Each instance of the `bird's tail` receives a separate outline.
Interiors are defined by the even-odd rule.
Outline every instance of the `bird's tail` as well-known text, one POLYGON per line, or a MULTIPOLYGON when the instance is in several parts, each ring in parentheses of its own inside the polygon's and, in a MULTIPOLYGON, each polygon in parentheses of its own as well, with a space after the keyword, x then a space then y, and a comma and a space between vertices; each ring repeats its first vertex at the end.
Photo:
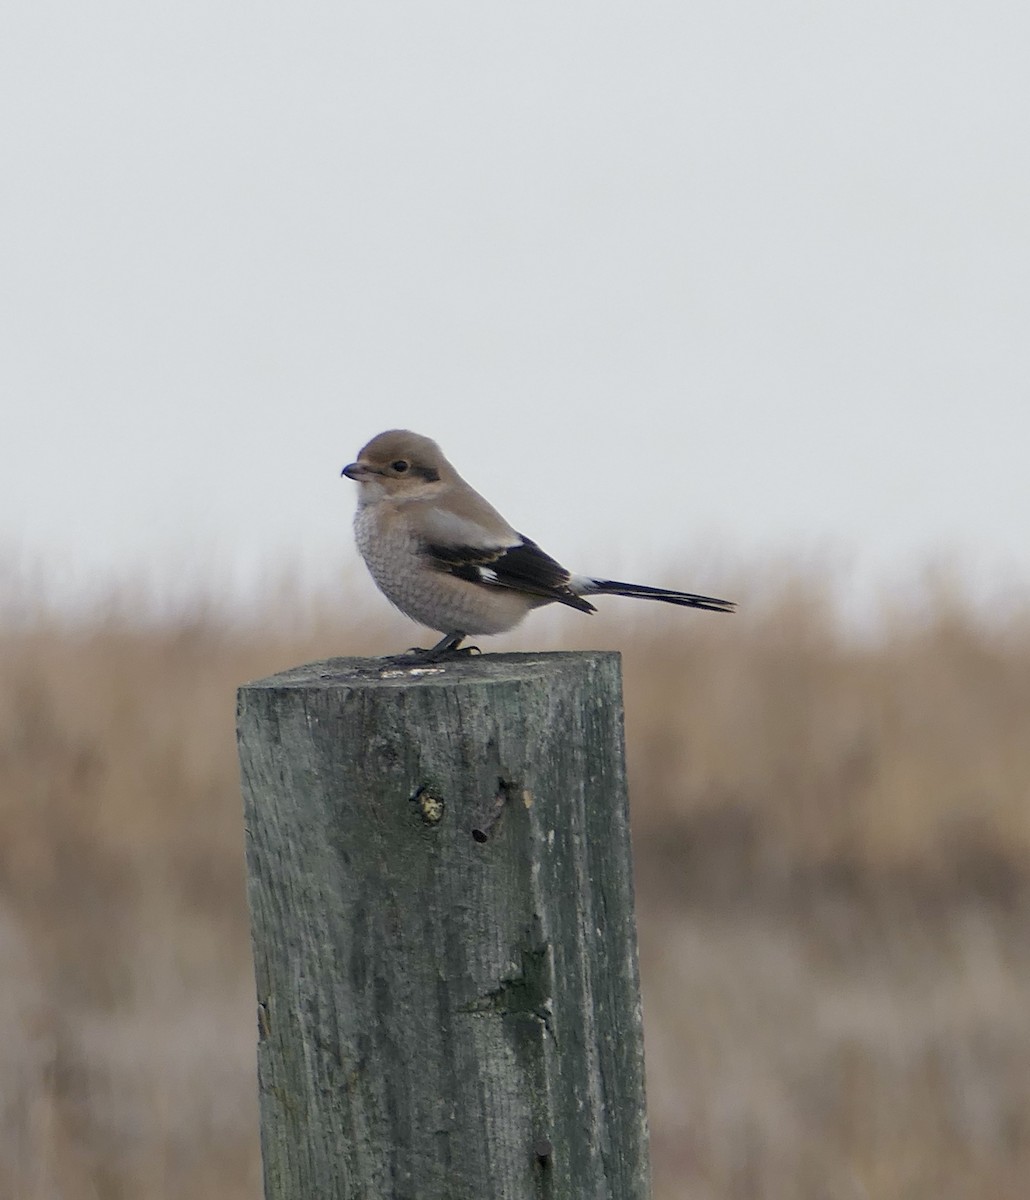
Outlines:
POLYGON ((733 613, 736 603, 716 598, 671 590, 610 580, 588 579, 578 581, 581 586, 575 590, 588 594, 606 594, 657 600, 677 605, 724 613, 733 613))

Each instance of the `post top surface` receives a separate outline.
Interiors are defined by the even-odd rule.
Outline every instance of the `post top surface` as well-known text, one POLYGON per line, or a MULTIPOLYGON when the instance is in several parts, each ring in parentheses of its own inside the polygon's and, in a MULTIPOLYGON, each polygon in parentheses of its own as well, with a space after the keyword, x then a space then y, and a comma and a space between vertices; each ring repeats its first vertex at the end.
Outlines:
POLYGON ((404 655, 382 658, 339 657, 303 664, 268 677, 243 684, 243 689, 268 689, 400 686, 464 683, 489 683, 541 677, 614 662, 617 668, 621 657, 618 651, 576 651, 572 652, 505 653, 452 657, 433 663, 406 662, 404 655))

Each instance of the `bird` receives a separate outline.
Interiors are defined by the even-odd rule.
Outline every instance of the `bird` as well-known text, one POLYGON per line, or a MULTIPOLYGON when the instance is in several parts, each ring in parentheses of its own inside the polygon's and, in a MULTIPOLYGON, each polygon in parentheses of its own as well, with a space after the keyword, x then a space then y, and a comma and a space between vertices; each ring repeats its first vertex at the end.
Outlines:
POLYGON ((440 641, 426 651, 415 647, 411 652, 433 662, 454 653, 470 653, 478 648, 460 646, 468 636, 500 634, 516 627, 531 610, 555 602, 588 614, 597 611, 588 596, 611 595, 645 599, 720 613, 734 612, 735 603, 712 597, 572 573, 507 522, 495 508, 460 476, 434 440, 407 430, 393 428, 372 438, 340 473, 359 485, 354 531, 358 549, 379 589, 395 607, 414 621, 444 635, 440 641))

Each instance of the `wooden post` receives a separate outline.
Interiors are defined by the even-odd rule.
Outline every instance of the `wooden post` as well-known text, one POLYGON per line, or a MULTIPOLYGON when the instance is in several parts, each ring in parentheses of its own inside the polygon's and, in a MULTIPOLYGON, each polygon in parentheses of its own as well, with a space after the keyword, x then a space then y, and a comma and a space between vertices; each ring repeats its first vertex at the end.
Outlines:
POLYGON ((485 655, 416 668, 382 660, 337 659, 305 666, 240 688, 238 718, 258 1003, 262 1143, 266 1200, 643 1200, 650 1195, 641 1021, 625 776, 619 657, 612 653, 485 655))

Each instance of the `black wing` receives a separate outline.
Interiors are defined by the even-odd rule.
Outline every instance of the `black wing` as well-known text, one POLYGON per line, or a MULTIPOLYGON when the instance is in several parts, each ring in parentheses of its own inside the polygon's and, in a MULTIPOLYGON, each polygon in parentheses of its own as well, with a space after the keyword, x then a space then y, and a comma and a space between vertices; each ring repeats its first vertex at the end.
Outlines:
POLYGON ((596 611, 595 606, 568 588, 569 572, 531 540, 519 535, 522 540, 514 546, 495 549, 427 544, 426 549, 438 568, 467 581, 489 587, 504 587, 540 597, 542 602, 558 602, 588 613, 596 611))

